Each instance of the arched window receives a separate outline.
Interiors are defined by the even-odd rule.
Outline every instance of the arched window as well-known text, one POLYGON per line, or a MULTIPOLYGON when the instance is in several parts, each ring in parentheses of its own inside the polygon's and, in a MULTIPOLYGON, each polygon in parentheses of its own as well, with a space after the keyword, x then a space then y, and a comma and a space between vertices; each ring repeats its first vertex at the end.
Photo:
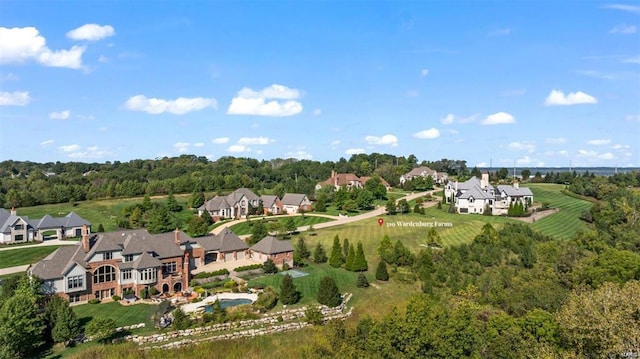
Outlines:
POLYGON ((99 267, 94 271, 93 278, 93 284, 115 281, 116 279, 116 270, 113 266, 107 265, 99 267))

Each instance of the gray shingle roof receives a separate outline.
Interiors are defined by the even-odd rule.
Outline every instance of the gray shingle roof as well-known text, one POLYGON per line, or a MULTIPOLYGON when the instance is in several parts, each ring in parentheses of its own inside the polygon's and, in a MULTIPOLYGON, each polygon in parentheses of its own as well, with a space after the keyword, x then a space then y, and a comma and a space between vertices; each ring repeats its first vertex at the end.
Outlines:
POLYGON ((220 247, 219 252, 228 252, 235 251, 244 250, 249 248, 247 244, 234 233, 231 230, 227 229, 222 232, 218 234, 220 241, 220 247))
POLYGON ((260 252, 266 254, 275 254, 280 253, 291 252, 294 250, 293 247, 289 241, 278 240, 278 239, 272 236, 267 236, 253 246, 251 248, 252 251, 260 252))
POLYGON ((273 195, 263 195, 260 197, 263 203, 263 207, 268 208, 272 207, 278 198, 277 196, 273 195))
POLYGON ((40 220, 38 220, 34 227, 40 229, 55 228, 59 228, 61 225, 58 220, 58 219, 54 218, 48 214, 44 215, 40 220))
POLYGON ((517 189, 515 187, 507 185, 498 185, 497 187, 500 192, 500 193, 504 192, 509 196, 513 197, 528 196, 533 196, 533 194, 529 188, 525 187, 521 187, 517 189))
POLYGON ((281 200, 282 205, 290 205, 297 206, 301 205, 304 200, 307 196, 305 194, 291 193, 286 193, 281 200))
POLYGON ((83 225, 90 225, 90 222, 81 217, 74 212, 71 212, 65 216, 66 221, 64 222, 64 226, 69 227, 80 227, 83 225))
POLYGON ((133 268, 137 269, 154 268, 161 267, 163 263, 158 260, 158 259, 153 257, 149 254, 145 252, 140 256, 133 262, 133 268))
POLYGON ((424 166, 420 166, 413 169, 409 172, 404 175, 407 176, 411 176, 411 177, 415 176, 432 175, 436 174, 436 171, 431 169, 428 167, 424 166))
POLYGON ((227 201, 227 197, 221 196, 215 196, 215 197, 207 201, 202 205, 204 206, 199 207, 199 210, 218 211, 222 209, 232 208, 231 207, 231 206, 227 201))
MULTIPOLYGON (((76 264, 76 259, 78 259, 78 254, 84 254, 81 245, 74 245, 72 246, 64 246, 57 249, 42 260, 36 263, 30 270, 32 275, 44 280, 50 280, 64 277, 62 274, 76 264)), ((82 262, 77 264, 82 265, 82 262)))

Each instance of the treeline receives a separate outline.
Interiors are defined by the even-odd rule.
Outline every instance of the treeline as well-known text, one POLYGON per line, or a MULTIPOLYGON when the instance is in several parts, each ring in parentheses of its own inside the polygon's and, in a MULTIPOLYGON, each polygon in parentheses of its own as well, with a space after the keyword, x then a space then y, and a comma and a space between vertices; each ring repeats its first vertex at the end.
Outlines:
POLYGON ((213 162, 202 156, 186 155, 170 158, 108 162, 104 163, 59 162, 39 163, 12 160, 0 162, 0 205, 6 208, 19 207, 107 198, 188 193, 195 191, 220 192, 245 187, 255 190, 270 189, 276 194, 293 193, 304 193, 313 197, 315 185, 329 177, 332 171, 354 173, 359 176, 379 175, 393 186, 397 186, 400 176, 418 165, 428 165, 434 169, 454 175, 467 171, 466 161, 443 159, 433 162, 425 161, 419 162, 414 155, 399 157, 388 154, 373 153, 354 155, 349 159, 341 158, 337 162, 288 159, 258 160, 250 158, 223 157, 213 162))

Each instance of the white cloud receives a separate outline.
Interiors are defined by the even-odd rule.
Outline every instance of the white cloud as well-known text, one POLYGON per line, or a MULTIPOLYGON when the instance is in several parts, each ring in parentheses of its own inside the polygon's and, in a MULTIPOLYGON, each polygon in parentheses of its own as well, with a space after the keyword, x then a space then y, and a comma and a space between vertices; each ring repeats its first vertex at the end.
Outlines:
POLYGON ((490 32, 489 33, 488 35, 491 36, 505 36, 510 34, 512 30, 509 28, 504 28, 500 29, 497 29, 490 32))
POLYGON ((335 140, 331 142, 331 145, 334 146, 338 145, 342 142, 339 140, 335 140))
POLYGON ((559 155, 565 157, 569 155, 569 152, 566 150, 561 150, 556 153, 559 155))
POLYGON ((0 106, 23 106, 27 105, 30 101, 30 97, 28 92, 24 91, 25 92, 18 91, 12 92, 8 92, 0 91, 0 106))
POLYGON ((318 108, 314 110, 313 113, 314 116, 318 116, 322 114, 322 110, 319 108, 318 108))
POLYGON ((267 137, 243 137, 238 140, 237 144, 240 145, 266 145, 270 143, 275 142, 276 141, 267 137))
POLYGON ((102 26, 97 24, 86 24, 82 26, 70 31, 66 35, 67 37, 74 40, 83 40, 94 41, 98 40, 115 35, 115 31, 113 27, 109 25, 102 26))
POLYGON ((608 4, 603 6, 604 8, 620 10, 635 13, 640 13, 640 6, 629 5, 623 4, 608 4))
POLYGON ((237 153, 241 153, 250 152, 251 150, 251 149, 243 145, 231 145, 227 150, 228 152, 237 153))
POLYGON ((516 160, 516 164, 519 165, 529 165, 534 161, 528 156, 523 156, 525 157, 516 160))
POLYGON ((617 150, 630 149, 630 146, 628 145, 616 144, 612 146, 612 148, 617 150))
POLYGON ((106 150, 100 148, 96 146, 90 146, 83 151, 79 151, 79 148, 68 154, 68 158, 82 159, 86 159, 90 158, 94 159, 99 158, 103 158, 108 155, 111 155, 112 153, 106 150))
POLYGON ((41 146, 47 146, 54 143, 55 141, 51 139, 50 140, 46 140, 40 143, 41 146))
POLYGON ((640 56, 635 56, 637 57, 632 57, 624 59, 621 61, 624 63, 640 64, 640 56))
POLYGON ((138 95, 130 98, 126 101, 125 106, 128 110, 146 112, 150 114, 160 114, 166 112, 178 115, 189 113, 187 112, 198 111, 210 107, 217 108, 217 101, 213 98, 201 98, 203 97, 190 98, 180 97, 174 100, 169 100, 154 98, 148 98, 143 95, 138 95))
POLYGON ((595 151, 588 150, 584 150, 580 149, 582 150, 578 150, 578 156, 587 157, 593 157, 597 156, 597 152, 595 151))
POLYGON ((53 67, 62 67, 76 69, 82 68, 82 61, 81 57, 86 49, 84 46, 74 46, 68 50, 61 50, 53 51, 46 46, 46 40, 35 27, 13 28, 0 27, 0 63, 23 63, 29 60, 34 60, 43 65, 53 67))
POLYGON ((188 152, 190 145, 190 143, 184 142, 178 142, 173 145, 174 149, 179 153, 183 153, 188 152))
POLYGON ((605 153, 600 154, 596 157, 599 159, 606 160, 610 160, 615 159, 615 157, 611 152, 607 152, 605 153))
POLYGON ((193 146, 196 147, 203 147, 204 145, 204 143, 200 142, 196 143, 194 143, 193 146))
POLYGON ((0 75, 0 82, 13 81, 18 81, 19 79, 20 78, 16 75, 10 72, 5 75, 1 74, 0 75))
POLYGON ((609 31, 609 33, 616 34, 633 34, 637 32, 637 28, 635 25, 619 24, 615 26, 609 31))
POLYGON ((611 142, 610 139, 595 139, 593 140, 589 140, 588 139, 587 144, 592 145, 605 145, 610 143, 611 142))
POLYGON ((511 124, 516 122, 514 117, 510 114, 505 112, 499 112, 488 116, 480 123, 483 125, 488 125, 507 124, 511 124))
POLYGON ((474 166, 482 168, 483 167, 488 167, 486 162, 482 162, 478 163, 474 166))
POLYGON ((545 105, 548 106, 569 105, 584 104, 595 104, 599 101, 595 97, 580 91, 569 93, 565 96, 564 92, 557 90, 552 90, 548 96, 545 100, 545 105))
POLYGON ((526 141, 522 142, 519 142, 515 141, 517 142, 512 142, 507 145, 507 149, 508 148, 512 150, 525 150, 529 152, 534 152, 536 147, 534 143, 526 141))
POLYGON ((51 119, 58 120, 64 120, 69 118, 70 116, 70 111, 68 110, 63 110, 65 111, 56 112, 52 112, 49 114, 49 118, 51 119))
POLYGON ((352 149, 347 149, 345 152, 345 154, 350 155, 362 154, 365 153, 365 150, 361 148, 350 148, 352 149))
POLYGON ((229 138, 227 137, 218 137, 220 138, 215 138, 210 141, 214 144, 225 144, 229 142, 229 138))
POLYGON ((301 113, 303 108, 301 103, 295 100, 302 96, 301 90, 289 88, 282 85, 274 84, 257 92, 256 91, 245 87, 237 93, 237 96, 233 98, 226 114, 241 115, 253 115, 260 116, 281 117, 292 116, 301 113), (270 101, 266 100, 274 99, 270 101))
POLYGON ((638 122, 640 122, 640 115, 628 115, 625 117, 627 121, 638 122))
POLYGON ((450 113, 445 117, 440 119, 441 123, 446 124, 444 125, 452 124, 454 121, 454 115, 450 113))
POLYGON ((63 152, 72 152, 76 151, 80 149, 80 146, 76 144, 71 144, 73 145, 67 145, 59 146, 58 149, 63 152))
POLYGON ((397 146, 398 142, 398 138, 394 135, 388 134, 386 135, 381 136, 383 137, 373 136, 367 136, 366 135, 365 140, 368 144, 375 145, 391 145, 392 147, 397 146))
POLYGON ((560 138, 546 138, 545 141, 548 144, 563 144, 567 142, 567 139, 562 137, 558 137, 560 138))
POLYGON ((413 134, 413 137, 421 139, 434 139, 439 137, 440 135, 440 131, 436 128, 429 128, 431 129, 423 130, 413 134))
POLYGON ((310 160, 312 159, 312 155, 305 151, 300 150, 298 151, 284 153, 287 158, 294 158, 300 160, 310 160))
POLYGON ((429 72, 429 70, 427 69, 422 69, 420 72, 420 76, 423 78, 428 76, 429 72))

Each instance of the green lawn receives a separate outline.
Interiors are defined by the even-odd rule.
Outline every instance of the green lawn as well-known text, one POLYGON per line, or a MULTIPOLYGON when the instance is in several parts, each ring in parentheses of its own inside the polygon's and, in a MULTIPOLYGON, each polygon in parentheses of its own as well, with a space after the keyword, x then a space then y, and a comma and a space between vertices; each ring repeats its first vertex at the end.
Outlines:
MULTIPOLYGON (((111 199, 87 201, 80 202, 43 205, 31 207, 22 207, 18 209, 18 214, 28 216, 31 218, 40 218, 47 214, 56 217, 62 217, 73 211, 90 222, 91 222, 93 232, 98 229, 99 224, 103 224, 106 232, 117 230, 116 219, 122 216, 122 211, 125 207, 142 202, 142 197, 135 198, 111 199)), ((178 216, 183 219, 185 223, 193 214, 192 210, 186 209, 186 205, 189 195, 176 195, 176 201, 184 207, 183 211, 179 212, 178 216)), ((167 199, 163 198, 155 198, 150 201, 154 202, 163 202, 167 199)))
POLYGON ((588 229, 587 223, 579 219, 581 213, 589 208, 594 204, 588 201, 575 198, 561 193, 565 186, 558 184, 527 184, 534 194, 534 201, 540 203, 548 201, 551 207, 560 209, 559 212, 539 220, 533 224, 533 228, 544 234, 560 239, 570 239, 579 231, 584 231, 588 229))
POLYGON ((144 322, 148 328, 153 328, 153 322, 151 317, 157 308, 157 305, 145 304, 139 304, 128 306, 123 306, 116 302, 110 302, 106 303, 77 305, 72 307, 80 321, 84 325, 94 318, 99 317, 107 317, 113 319, 118 327, 136 324, 144 322))
MULTIPOLYGON (((332 221, 332 219, 324 217, 305 215, 306 216, 282 217, 265 217, 265 221, 280 221, 281 223, 288 218, 293 218, 296 225, 296 227, 311 225, 332 221)), ((252 227, 254 222, 261 219, 256 219, 254 220, 244 221, 240 223, 234 225, 229 228, 237 235, 247 235, 252 233, 252 227)))
POLYGON ((36 247, 22 248, 18 247, 12 250, 0 251, 0 268, 5 268, 35 263, 42 259, 61 246, 40 246, 36 247))

